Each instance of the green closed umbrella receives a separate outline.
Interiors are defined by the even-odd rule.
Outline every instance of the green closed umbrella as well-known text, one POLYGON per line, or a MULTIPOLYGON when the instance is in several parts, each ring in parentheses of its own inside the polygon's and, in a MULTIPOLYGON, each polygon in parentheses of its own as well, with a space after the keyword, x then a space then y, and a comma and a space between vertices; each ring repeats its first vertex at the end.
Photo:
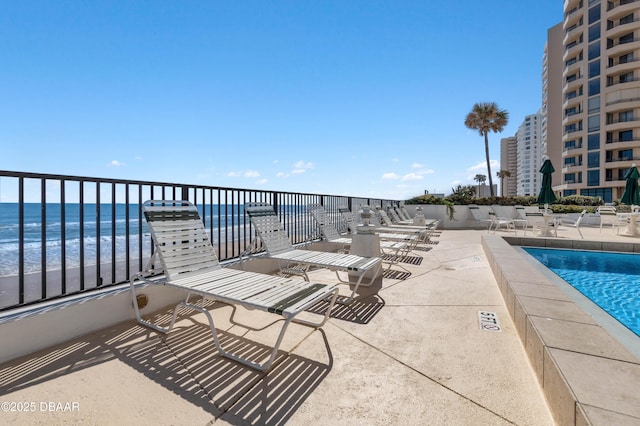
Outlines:
POLYGON ((640 191, 638 185, 638 179, 640 178, 640 174, 635 164, 633 164, 631 168, 627 171, 624 177, 626 181, 625 190, 621 198, 621 202, 628 205, 640 205, 640 191))
POLYGON ((544 204, 546 212, 548 205, 556 201, 556 197, 552 189, 552 174, 555 170, 550 160, 546 159, 539 171, 543 174, 542 179, 542 184, 540 192, 537 200, 538 204, 544 204))

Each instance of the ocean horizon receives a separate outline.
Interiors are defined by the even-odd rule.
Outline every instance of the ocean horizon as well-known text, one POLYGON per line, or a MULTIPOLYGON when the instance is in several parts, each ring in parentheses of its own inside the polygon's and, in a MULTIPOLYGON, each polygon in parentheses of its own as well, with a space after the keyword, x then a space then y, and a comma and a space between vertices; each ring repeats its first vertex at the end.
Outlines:
MULTIPOLYGON (((84 257, 84 265, 91 265, 113 261, 112 256, 116 256, 116 261, 124 260, 127 250, 127 241, 132 258, 138 258, 140 253, 144 259, 151 254, 151 240, 149 230, 144 219, 140 215, 139 204, 128 204, 129 210, 127 216, 127 203, 102 203, 98 206, 94 203, 85 203, 81 213, 80 203, 64 203, 64 230, 62 222, 62 203, 47 203, 44 207, 45 216, 43 221, 43 205, 39 203, 23 203, 23 224, 24 274, 41 272, 43 253, 46 259, 46 270, 56 270, 62 268, 63 244, 65 249, 65 264, 67 268, 80 267, 81 251, 84 257), (115 252, 111 251, 115 241, 115 252), (98 257, 98 246, 101 252, 98 257)), ((0 277, 15 276, 19 274, 20 257, 20 237, 19 203, 0 203, 0 277)), ((214 235, 220 234, 220 239, 226 239, 227 223, 233 224, 241 230, 245 227, 243 223, 238 224, 238 206, 222 205, 198 206, 207 227, 213 227, 214 235)), ((233 240, 238 240, 240 235, 235 235, 233 240)))

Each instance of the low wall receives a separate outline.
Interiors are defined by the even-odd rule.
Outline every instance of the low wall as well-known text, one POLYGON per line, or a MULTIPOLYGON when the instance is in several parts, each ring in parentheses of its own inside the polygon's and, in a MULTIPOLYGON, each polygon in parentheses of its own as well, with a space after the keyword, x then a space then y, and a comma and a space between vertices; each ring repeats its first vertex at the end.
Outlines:
MULTIPOLYGON (((411 216, 415 216, 417 207, 422 207, 425 218, 439 219, 439 229, 487 229, 487 222, 478 222, 471 213, 468 205, 454 205, 454 218, 450 219, 446 206, 442 205, 405 205, 406 208, 411 216)), ((519 218, 514 206, 489 206, 477 205, 482 217, 487 217, 489 209, 494 209, 498 217, 519 218)), ((586 226, 600 226, 600 219, 599 215, 593 213, 584 215, 582 224, 586 226)), ((574 221, 578 219, 580 213, 570 213, 568 214, 560 214, 557 216, 569 219, 574 221)))

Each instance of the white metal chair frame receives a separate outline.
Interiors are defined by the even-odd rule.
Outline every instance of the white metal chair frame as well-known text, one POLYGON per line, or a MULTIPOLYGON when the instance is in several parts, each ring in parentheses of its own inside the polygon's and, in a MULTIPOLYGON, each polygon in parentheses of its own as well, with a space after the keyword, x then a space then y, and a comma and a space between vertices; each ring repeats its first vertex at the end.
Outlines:
MULTIPOLYGON (((399 260, 408 254, 415 245, 417 240, 414 236, 398 234, 391 236, 392 240, 385 239, 385 234, 378 234, 380 241, 380 248, 383 254, 387 255, 387 259, 382 262, 388 264, 387 270, 396 264, 406 270, 402 265, 399 265, 399 260)), ((353 237, 345 237, 341 235, 330 221, 323 206, 316 204, 308 204, 307 210, 312 216, 320 229, 324 240, 330 242, 341 244, 346 246, 352 243, 353 237)))
MULTIPOLYGON (((382 272, 382 259, 378 257, 366 257, 349 254, 333 253, 293 248, 290 240, 271 205, 264 203, 247 203, 243 209, 249 217, 257 236, 263 244, 269 257, 277 260, 280 270, 284 272, 291 271, 292 267, 301 271, 306 280, 308 280, 307 270, 312 266, 327 269, 335 272, 339 281, 345 283, 350 282, 340 277, 339 272, 347 272, 359 276, 350 295, 347 299, 347 303, 353 301, 359 287, 371 285, 375 279, 371 278, 370 283, 364 283, 363 279, 369 271, 373 271, 371 276, 376 277, 382 272)), ((247 252, 242 257, 243 262, 249 253, 247 252)))
POLYGON ((562 226, 572 227, 576 229, 580 235, 581 239, 584 239, 583 235, 580 229, 581 222, 587 212, 585 208, 580 214, 578 218, 574 221, 570 219, 562 218, 559 223, 562 226))
POLYGON ((338 286, 311 283, 298 279, 290 279, 221 267, 197 209, 189 201, 154 200, 143 203, 142 208, 151 232, 155 250, 145 269, 130 278, 130 289, 137 322, 164 334, 173 330, 180 307, 185 307, 202 313, 206 316, 216 348, 221 355, 260 371, 268 370, 277 356, 278 350, 289 324, 294 322, 313 327, 322 327, 328 319, 338 295, 338 286), (272 313, 282 317, 284 322, 269 356, 265 362, 259 363, 223 349, 220 343, 213 319, 209 311, 203 306, 206 299, 272 313), (186 291, 186 299, 176 305, 169 326, 163 327, 142 318, 136 295, 136 283, 163 285, 186 291), (327 310, 320 323, 296 318, 298 314, 321 300, 330 300, 327 310), (165 275, 159 276, 154 274, 153 267, 156 259, 160 260, 165 275), (191 295, 201 297, 201 305, 190 302, 191 295))
MULTIPOLYGON (((617 233, 619 233, 619 229, 622 221, 622 219, 617 215, 616 208, 612 206, 601 206, 597 208, 597 213, 600 218, 600 233, 604 225, 612 225, 612 230, 617 227, 617 233)), ((622 224, 626 225, 626 221, 622 224)))

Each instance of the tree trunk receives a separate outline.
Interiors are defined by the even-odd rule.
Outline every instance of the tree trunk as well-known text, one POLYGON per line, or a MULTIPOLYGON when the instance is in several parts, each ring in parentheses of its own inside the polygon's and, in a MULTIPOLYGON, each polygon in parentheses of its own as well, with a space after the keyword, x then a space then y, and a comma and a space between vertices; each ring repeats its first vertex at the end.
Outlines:
POLYGON ((494 197, 494 193, 493 189, 492 178, 490 163, 489 148, 488 135, 488 131, 485 131, 484 134, 485 144, 485 148, 486 160, 488 172, 490 191, 491 198, 492 197, 494 197))

